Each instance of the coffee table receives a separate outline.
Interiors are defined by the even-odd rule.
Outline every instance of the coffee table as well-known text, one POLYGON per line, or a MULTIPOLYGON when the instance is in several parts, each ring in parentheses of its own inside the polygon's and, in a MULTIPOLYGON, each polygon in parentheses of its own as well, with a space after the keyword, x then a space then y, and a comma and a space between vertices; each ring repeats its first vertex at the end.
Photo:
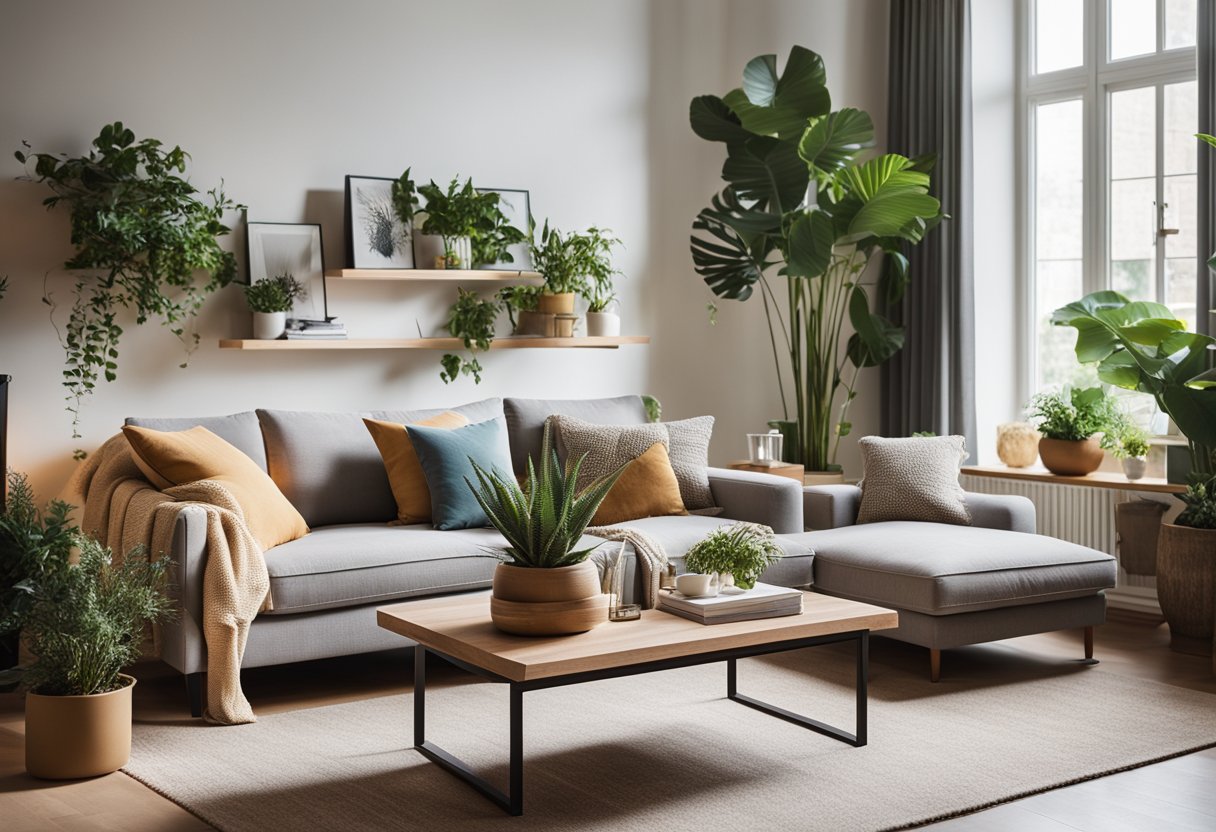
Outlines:
POLYGON ((727 698, 856 747, 867 743, 868 633, 897 626, 899 618, 894 610, 814 593, 806 593, 801 615, 705 626, 658 610, 646 610, 639 621, 608 622, 585 634, 559 637, 522 637, 499 632, 490 621, 488 591, 410 601, 378 609, 378 625, 415 641, 414 747, 430 760, 459 777, 509 813, 516 816, 523 812, 523 696, 525 692, 610 678, 723 661, 727 664, 727 698), (429 652, 471 673, 510 686, 509 783, 505 793, 476 774, 466 763, 425 738, 426 658, 429 652), (839 642, 854 642, 856 649, 856 725, 851 733, 737 692, 737 659, 839 642))

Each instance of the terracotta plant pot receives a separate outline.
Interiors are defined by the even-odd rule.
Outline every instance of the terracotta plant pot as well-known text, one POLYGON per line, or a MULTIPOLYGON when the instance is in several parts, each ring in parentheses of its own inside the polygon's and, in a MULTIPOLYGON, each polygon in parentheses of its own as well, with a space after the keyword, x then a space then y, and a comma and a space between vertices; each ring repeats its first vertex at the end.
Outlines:
POLYGON ((1104 458, 1104 453, 1097 438, 1092 437, 1082 441, 1073 441, 1050 439, 1045 437, 1039 440, 1038 450, 1044 466, 1053 473, 1064 476, 1085 476, 1098 469, 1104 458))
POLYGON ((1170 626, 1172 650, 1209 656, 1212 652, 1216 601, 1216 530, 1200 529, 1166 523, 1161 525, 1157 556, 1157 595, 1162 612, 1170 626))
POLYGON ((50 696, 28 693, 26 699, 26 770, 31 776, 47 779, 73 779, 103 775, 116 771, 128 762, 131 748, 132 694, 136 679, 122 674, 123 687, 107 693, 79 696, 50 696))
POLYGON ((575 293, 562 293, 558 294, 542 293, 538 300, 538 312, 557 315, 561 314, 572 315, 574 311, 575 293))
POLYGON ((498 564, 493 577, 491 604, 491 617, 496 627, 505 632, 522 635, 561 635, 585 632, 606 621, 610 597, 601 593, 598 569, 588 560, 575 565, 553 569, 519 567, 508 564, 498 564))

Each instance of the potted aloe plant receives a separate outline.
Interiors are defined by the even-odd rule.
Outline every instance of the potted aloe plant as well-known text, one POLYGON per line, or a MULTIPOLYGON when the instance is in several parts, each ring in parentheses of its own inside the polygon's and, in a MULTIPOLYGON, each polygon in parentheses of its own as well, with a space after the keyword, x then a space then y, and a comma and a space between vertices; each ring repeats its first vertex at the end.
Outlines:
POLYGON ((465 481, 493 526, 502 534, 507 543, 492 579, 491 617, 496 627, 505 632, 526 635, 560 635, 584 632, 607 620, 609 597, 602 594, 596 566, 587 559, 593 548, 575 549, 589 523, 625 467, 577 488, 581 459, 563 469, 553 445, 550 428, 545 425, 539 462, 529 459, 526 479, 521 487, 513 477, 497 471, 487 471, 474 462, 477 483, 465 481))
POLYGON ((253 316, 253 338, 260 340, 274 340, 282 337, 286 329, 287 313, 291 311, 295 300, 305 295, 305 289, 290 273, 284 273, 265 280, 261 280, 244 287, 244 294, 253 316))

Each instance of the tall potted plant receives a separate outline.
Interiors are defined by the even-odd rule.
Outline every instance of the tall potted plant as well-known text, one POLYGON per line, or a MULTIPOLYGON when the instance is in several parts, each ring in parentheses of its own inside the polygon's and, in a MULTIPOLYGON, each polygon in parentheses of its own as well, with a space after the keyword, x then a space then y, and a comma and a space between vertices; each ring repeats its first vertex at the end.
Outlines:
POLYGON ((1157 549, 1157 588, 1158 600, 1171 631, 1171 647, 1182 652, 1211 654, 1216 623, 1216 476, 1195 476, 1186 492, 1178 496, 1187 506, 1173 522, 1162 524, 1157 549))
POLYGON ((727 185, 694 220, 691 247, 695 269, 718 298, 745 301, 758 289, 765 311, 782 404, 786 459, 816 471, 839 470, 834 462, 840 439, 851 431, 848 413, 860 371, 888 360, 903 344, 903 331, 873 309, 872 290, 890 305, 900 301, 908 278, 908 262, 900 248, 918 243, 942 217, 939 201, 929 194, 931 159, 911 159, 891 152, 860 162, 859 153, 875 144, 871 116, 853 107, 832 111, 822 58, 814 52, 795 45, 780 75, 774 54, 755 57, 744 69, 742 86, 721 97, 706 95, 691 100, 691 129, 704 140, 724 143, 728 154, 721 173, 727 185), (884 252, 882 275, 874 285, 868 266, 884 252), (845 320, 851 323, 855 334, 843 340, 845 320))

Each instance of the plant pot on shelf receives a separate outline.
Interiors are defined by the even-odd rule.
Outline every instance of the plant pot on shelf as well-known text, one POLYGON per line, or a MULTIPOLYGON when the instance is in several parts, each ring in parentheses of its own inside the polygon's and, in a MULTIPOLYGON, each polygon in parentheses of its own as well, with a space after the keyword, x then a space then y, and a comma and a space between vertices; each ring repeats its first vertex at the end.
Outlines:
POLYGON ((575 329, 579 319, 577 315, 569 314, 559 314, 554 316, 554 334, 556 337, 567 338, 573 337, 575 329))
POLYGON ((435 270, 462 269, 472 269, 472 257, 471 240, 467 236, 453 240, 452 257, 448 258, 446 249, 441 253, 434 256, 433 261, 435 270))
POLYGON ((504 563, 497 566, 493 578, 491 604, 491 618, 496 627, 504 632, 521 635, 565 635, 585 632, 608 620, 609 596, 601 593, 598 570, 590 560, 575 565, 556 568, 535 568, 519 567, 504 563))
POLYGON ((124 685, 115 691, 83 696, 53 696, 28 693, 26 699, 26 770, 32 776, 45 779, 74 779, 97 776, 114 772, 126 764, 130 758, 132 713, 132 695, 135 679, 126 675, 119 675, 124 685))
POLYGON ((1104 451, 1095 437, 1080 441, 1059 440, 1045 437, 1039 440, 1038 448, 1039 454, 1045 467, 1053 473, 1063 476, 1085 476, 1098 469, 1104 458, 1104 451))
POLYGON ((1127 480, 1134 481, 1141 479, 1145 476, 1147 465, 1147 459, 1144 457, 1127 457, 1121 460, 1121 466, 1127 480))
POLYGON ((516 335, 551 337, 555 335, 555 315, 532 310, 522 310, 517 313, 517 319, 514 331, 516 335))
POLYGON ((1118 563, 1128 574, 1151 576, 1157 574, 1157 559, 1162 517, 1168 508, 1163 503, 1144 499, 1115 504, 1116 529, 1118 538, 1118 563))
POLYGON ((574 313, 575 293, 571 292, 554 294, 545 292, 539 295, 538 304, 538 311, 548 314, 563 314, 570 315, 574 313))
POLYGON ((621 320, 619 314, 610 312, 593 312, 589 311, 586 315, 586 328, 588 337, 614 337, 620 335, 621 327, 621 320))
POLYGON ((1157 556, 1157 596, 1163 614, 1170 627, 1172 650, 1209 656, 1212 652, 1216 599, 1216 529, 1201 529, 1164 522, 1160 528, 1157 556))
POLYGON ((284 335, 286 327, 287 312, 253 312, 253 331, 254 339, 261 340, 276 340, 284 335))

